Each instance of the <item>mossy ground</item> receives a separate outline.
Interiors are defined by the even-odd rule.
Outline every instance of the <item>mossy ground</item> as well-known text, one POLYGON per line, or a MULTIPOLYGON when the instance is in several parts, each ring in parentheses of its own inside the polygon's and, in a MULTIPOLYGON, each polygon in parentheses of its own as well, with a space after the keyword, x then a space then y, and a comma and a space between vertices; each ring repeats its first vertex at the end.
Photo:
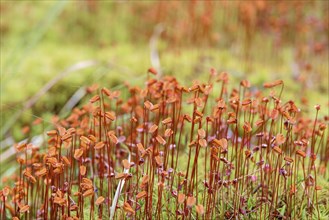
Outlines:
MULTIPOLYGON (((99 7, 97 14, 91 14, 76 2, 60 3, 49 1, 37 3, 27 1, 19 2, 1 1, 1 121, 0 125, 2 128, 25 103, 31 97, 41 89, 47 82, 66 69, 75 64, 85 60, 94 60, 100 63, 85 69, 70 73, 62 79, 39 99, 34 106, 26 110, 10 128, 9 132, 0 139, 11 136, 18 141, 24 137, 21 131, 22 126, 31 124, 33 120, 39 117, 44 119, 44 128, 48 127, 52 114, 58 114, 66 102, 79 88, 95 83, 111 88, 127 82, 131 84, 142 85, 146 78, 146 70, 151 66, 149 41, 153 27, 142 33, 136 33, 133 27, 144 25, 142 20, 137 20, 131 12, 132 5, 111 3, 99 7)), ((240 36, 234 41, 227 40, 223 29, 217 31, 223 39, 212 46, 206 45, 191 45, 177 46, 167 41, 159 39, 158 50, 164 75, 174 75, 182 84, 191 85, 193 80, 205 81, 208 77, 209 69, 213 67, 220 71, 227 71, 231 78, 230 84, 234 87, 243 79, 248 79, 254 87, 260 89, 263 83, 275 79, 283 79, 285 83, 284 96, 285 101, 291 99, 299 103, 303 95, 307 98, 310 107, 300 105, 303 111, 311 117, 315 114, 311 107, 321 103, 323 115, 328 113, 328 86, 329 74, 328 54, 307 57, 307 62, 313 65, 313 71, 300 75, 307 80, 305 88, 301 83, 296 83, 296 77, 294 71, 296 48, 288 44, 276 49, 272 40, 261 34, 256 34, 250 49, 251 59, 246 63, 243 54, 244 29, 236 30, 235 36, 240 36)), ((328 214, 328 180, 318 179, 325 190, 321 191, 320 200, 326 201, 324 206, 320 206, 323 210, 324 216, 328 214)), ((229 21, 219 14, 216 19, 219 24, 227 22, 235 22, 236 17, 232 17, 229 21)), ((39 134, 45 131, 38 129, 32 130, 34 134, 39 134)), ((3 171, 11 166, 1 164, 3 171)), ((168 32, 173 31, 173 27, 168 27, 168 32)))

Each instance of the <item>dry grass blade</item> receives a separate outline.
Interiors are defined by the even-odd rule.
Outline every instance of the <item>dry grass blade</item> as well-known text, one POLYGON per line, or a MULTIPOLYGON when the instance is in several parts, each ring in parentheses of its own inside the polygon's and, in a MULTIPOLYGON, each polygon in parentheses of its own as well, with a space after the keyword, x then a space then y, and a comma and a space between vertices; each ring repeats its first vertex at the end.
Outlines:
MULTIPOLYGON (((118 200, 125 183, 125 179, 123 179, 125 178, 121 179, 116 190, 113 200, 112 205, 110 209, 110 218, 108 219, 112 220, 114 216, 115 210, 117 203, 118 200)), ((125 147, 128 151, 129 152, 128 161, 130 164, 131 156, 131 155, 128 147, 124 145, 125 147)), ((127 174, 129 173, 129 169, 124 169, 124 173, 127 174)))

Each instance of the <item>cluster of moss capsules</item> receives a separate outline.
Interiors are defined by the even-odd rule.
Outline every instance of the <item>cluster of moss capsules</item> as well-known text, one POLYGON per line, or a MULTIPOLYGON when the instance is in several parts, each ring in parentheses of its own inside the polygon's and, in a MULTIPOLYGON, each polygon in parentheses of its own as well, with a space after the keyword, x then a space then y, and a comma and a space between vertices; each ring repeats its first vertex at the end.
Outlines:
MULTIPOLYGON (((114 91, 94 85, 88 88, 90 94, 96 93, 86 104, 79 108, 75 108, 67 118, 53 120, 54 130, 47 131, 48 140, 40 147, 28 142, 22 142, 16 145, 18 169, 15 175, 7 178, 0 193, 0 219, 97 219, 217 219, 248 218, 271 219, 275 218, 286 219, 299 218, 305 216, 319 218, 327 203, 317 194, 322 187, 318 183, 318 178, 326 177, 329 154, 328 130, 326 129, 329 117, 319 118, 320 105, 315 107, 316 115, 315 119, 307 119, 293 101, 282 102, 284 82, 280 80, 264 84, 264 90, 251 90, 248 80, 243 80, 237 89, 228 90, 228 73, 218 73, 212 69, 207 83, 194 82, 189 88, 180 85, 174 77, 168 76, 158 79, 148 77, 144 89, 127 85, 122 91, 114 91)), ((148 72, 157 74, 152 67, 148 72)))

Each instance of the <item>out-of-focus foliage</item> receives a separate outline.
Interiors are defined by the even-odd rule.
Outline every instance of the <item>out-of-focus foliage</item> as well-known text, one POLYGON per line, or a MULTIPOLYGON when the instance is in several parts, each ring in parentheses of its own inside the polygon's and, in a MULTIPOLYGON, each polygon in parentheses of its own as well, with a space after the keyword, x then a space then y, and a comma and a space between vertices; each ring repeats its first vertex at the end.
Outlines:
MULTIPOLYGON (((288 84, 291 96, 298 92, 303 100, 307 99, 313 103, 312 97, 328 93, 328 2, 324 1, 226 1, 172 1, 168 2, 128 1, 87 1, 54 2, 50 1, 39 2, 25 1, 20 2, 6 1, 1 2, 1 98, 2 126, 13 117, 13 113, 20 109, 28 99, 38 92, 47 82, 70 66, 85 60, 98 60, 100 64, 71 73, 61 79, 32 106, 21 115, 14 127, 18 128, 30 122, 34 115, 45 117, 44 111, 58 113, 70 96, 82 86, 95 82, 104 82, 110 87, 124 80, 135 79, 130 82, 141 84, 146 69, 151 66, 149 42, 159 24, 164 29, 159 36, 156 48, 159 54, 162 68, 165 74, 175 74, 179 80, 202 79, 210 67, 227 71, 240 81, 248 73, 248 79, 256 86, 267 80, 283 77, 288 84)), ((13 129, 15 137, 20 137, 20 131, 13 129)), ((326 97, 322 95, 319 99, 326 102, 326 97)))

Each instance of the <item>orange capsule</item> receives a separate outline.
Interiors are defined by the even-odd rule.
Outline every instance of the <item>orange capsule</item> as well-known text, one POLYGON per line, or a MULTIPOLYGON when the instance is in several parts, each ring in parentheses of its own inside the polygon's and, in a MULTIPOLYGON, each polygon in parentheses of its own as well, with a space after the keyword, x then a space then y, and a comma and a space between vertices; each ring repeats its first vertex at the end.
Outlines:
POLYGON ((154 104, 156 105, 152 105, 150 109, 152 112, 158 110, 159 108, 159 104, 154 104))
POLYGON ((146 109, 150 109, 153 105, 150 101, 146 101, 145 100, 144 105, 146 109))
POLYGON ((203 205, 200 204, 195 206, 196 210, 196 211, 199 215, 203 215, 204 213, 204 209, 203 205))
POLYGON ((88 197, 93 195, 94 194, 94 190, 92 189, 88 189, 90 190, 86 190, 83 194, 83 197, 88 197))
POLYGON ((87 185, 92 185, 93 183, 90 179, 86 178, 82 178, 82 183, 89 184, 87 185))
POLYGON ((163 139, 164 138, 159 135, 158 136, 157 134, 156 139, 160 144, 165 145, 166 143, 167 142, 163 139))
POLYGON ((322 190, 322 187, 318 185, 316 187, 315 185, 315 190, 322 190))
POLYGON ((94 103, 100 100, 100 99, 99 95, 96 95, 94 96, 90 99, 91 104, 92 103, 94 103))
POLYGON ((199 145, 203 147, 206 147, 207 145, 207 141, 204 139, 199 139, 199 145))
POLYGON ((90 139, 84 136, 82 136, 81 135, 80 140, 86 144, 88 144, 92 141, 90 139))
POLYGON ((158 128, 158 126, 154 124, 150 127, 149 132, 150 133, 154 133, 158 128))
POLYGON ((282 150, 277 146, 275 146, 274 145, 273 150, 279 154, 282 154, 282 150))
POLYGON ((148 70, 148 72, 154 75, 157 75, 157 71, 154 67, 150 67, 148 70))
POLYGON ((103 148, 105 146, 104 142, 98 142, 94 147, 94 149, 98 150, 103 148))
POLYGON ((185 200, 185 194, 181 193, 179 193, 178 196, 178 200, 177 200, 179 204, 182 204, 185 200))
POLYGON ((192 196, 188 197, 187 200, 186 205, 189 207, 193 207, 191 206, 195 205, 196 201, 196 198, 192 196))
POLYGON ((298 155, 304 158, 306 157, 306 153, 305 152, 301 150, 297 150, 296 153, 298 155))
POLYGON ((190 92, 196 91, 200 89, 199 85, 194 85, 190 88, 189 89, 190 92))
POLYGON ((156 156, 155 159, 156 162, 158 166, 162 166, 163 165, 163 161, 161 157, 160 156, 156 156))
POLYGON ((118 142, 118 138, 112 133, 108 135, 111 141, 115 144, 119 143, 118 142))
POLYGON ((280 145, 284 143, 286 139, 283 134, 277 134, 276 137, 276 142, 279 146, 280 145))
POLYGON ((38 177, 39 177, 43 176, 47 174, 47 170, 45 167, 41 169, 34 174, 38 177))
POLYGON ((284 160, 290 163, 293 163, 293 159, 290 157, 286 156, 285 158, 284 156, 284 160))
POLYGON ((142 191, 140 192, 136 195, 136 199, 140 199, 146 197, 147 196, 147 192, 146 191, 142 191))
POLYGON ((125 169, 129 169, 130 168, 130 164, 128 160, 124 159, 122 162, 122 164, 125 169))
POLYGON ((165 137, 168 137, 172 135, 173 134, 173 130, 168 128, 168 129, 165 130, 165 135, 164 133, 165 137))
POLYGON ((172 121, 171 117, 169 117, 165 119, 161 122, 165 125, 170 124, 172 121))
POLYGON ((110 96, 111 94, 110 90, 104 87, 105 88, 101 88, 103 89, 101 90, 103 94, 107 95, 105 96, 110 96))
POLYGON ((195 114, 200 117, 203 117, 203 113, 197 110, 195 110, 195 114))
POLYGON ((251 86, 249 81, 247 80, 242 80, 240 83, 241 86, 246 88, 250 88, 250 86, 251 86))
POLYGON ((25 205, 21 207, 20 208, 20 213, 24 213, 28 211, 30 207, 28 206, 30 205, 25 205))
POLYGON ((82 165, 79 167, 80 173, 83 177, 86 173, 86 167, 83 165, 82 165))
POLYGON ((135 212, 132 208, 128 202, 125 202, 123 206, 123 210, 126 212, 133 214, 135 214, 135 212))
POLYGON ((251 126, 249 122, 244 122, 243 128, 246 133, 250 133, 252 130, 251 126))
POLYGON ((259 119, 255 122, 256 127, 257 126, 258 127, 262 125, 263 125, 264 121, 265 120, 259 119))
POLYGON ((103 203, 105 199, 103 196, 100 196, 100 198, 99 196, 95 202, 96 205, 99 205, 103 203))
POLYGON ((119 179, 117 180, 123 179, 127 177, 127 174, 125 173, 118 173, 115 177, 115 179, 119 179))
POLYGON ((83 154, 83 150, 81 149, 76 149, 74 153, 74 158, 78 160, 79 160, 79 159, 83 154))
POLYGON ((66 134, 64 134, 61 139, 63 141, 67 141, 72 138, 72 134, 68 133, 66 134))
POLYGON ((137 146, 138 149, 141 154, 144 154, 145 152, 145 150, 142 144, 140 143, 138 143, 137 146))
POLYGON ((57 131, 55 130, 50 130, 49 132, 48 130, 46 134, 49 136, 52 136, 57 135, 57 131))
POLYGON ((114 114, 111 112, 105 112, 105 117, 112 121, 114 121, 116 118, 115 114, 114 114))
POLYGON ((142 181, 142 185, 143 185, 147 184, 149 180, 149 176, 148 175, 144 175, 146 176, 143 176, 142 181))
POLYGON ((283 84, 283 81, 281 80, 277 80, 272 82, 266 83, 263 84, 264 88, 272 88, 279 85, 283 84))
POLYGON ((198 130, 198 134, 200 138, 205 138, 206 134, 205 130, 201 128, 201 129, 198 130))
POLYGON ((243 100, 242 102, 242 106, 246 106, 252 103, 251 99, 248 98, 248 99, 243 100))

